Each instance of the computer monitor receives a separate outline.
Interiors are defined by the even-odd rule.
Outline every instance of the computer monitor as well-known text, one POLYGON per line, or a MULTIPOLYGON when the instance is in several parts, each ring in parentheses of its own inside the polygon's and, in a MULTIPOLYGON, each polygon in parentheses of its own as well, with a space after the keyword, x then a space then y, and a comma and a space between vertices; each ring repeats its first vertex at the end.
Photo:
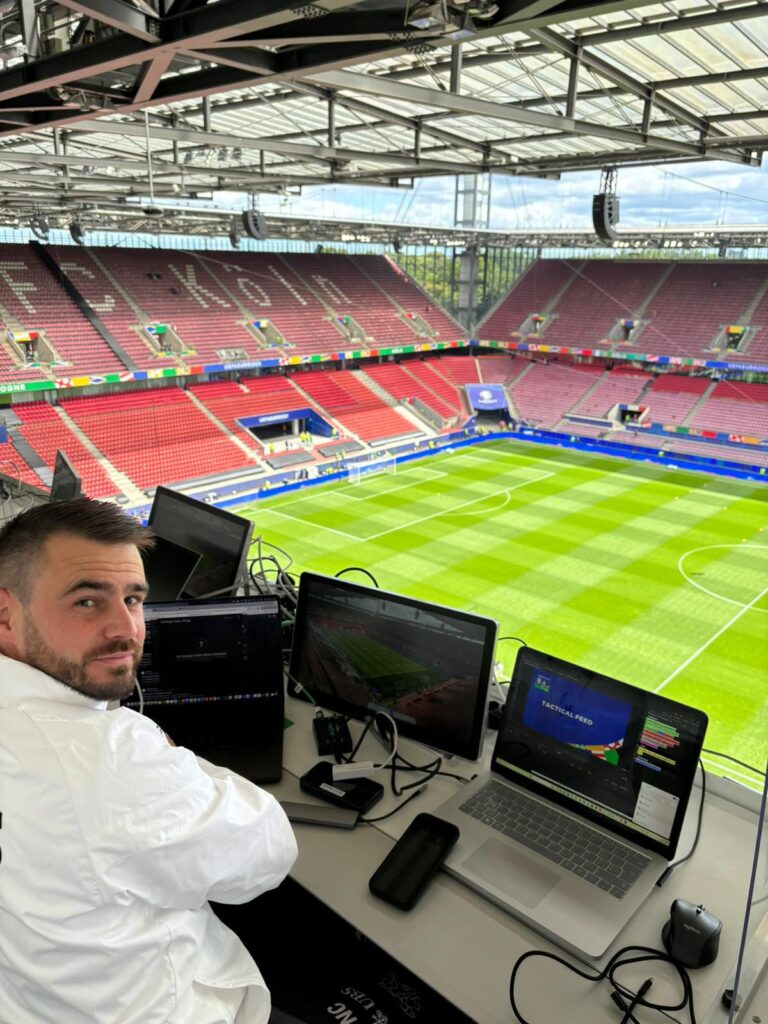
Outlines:
POLYGON ((77 474, 63 451, 57 450, 53 476, 50 493, 50 501, 57 501, 74 499, 80 497, 82 493, 82 484, 81 477, 77 474))
POLYGON ((234 594, 242 575, 253 530, 253 522, 165 487, 159 486, 156 490, 148 522, 156 536, 200 555, 200 560, 186 583, 180 596, 190 598, 234 594))
MULTIPOLYGON (((276 597, 260 596, 173 601, 166 603, 146 602, 144 610, 147 631, 138 677, 143 693, 144 714, 155 721, 179 746, 185 746, 216 764, 224 765, 254 781, 270 781, 281 778, 284 719, 284 702, 281 624, 279 603, 276 597)), ((123 704, 138 711, 140 697, 136 691, 123 704)))
POLYGON ((395 719, 399 733, 441 751, 470 760, 479 759, 484 737, 488 694, 498 624, 487 618, 339 579, 306 572, 301 577, 291 656, 289 690, 298 694, 303 687, 321 707, 362 720, 377 710, 386 711, 395 719))
POLYGON ((151 602, 175 601, 181 597, 201 559, 198 553, 158 536, 154 540, 153 548, 142 552, 146 581, 149 588, 148 597, 151 602))

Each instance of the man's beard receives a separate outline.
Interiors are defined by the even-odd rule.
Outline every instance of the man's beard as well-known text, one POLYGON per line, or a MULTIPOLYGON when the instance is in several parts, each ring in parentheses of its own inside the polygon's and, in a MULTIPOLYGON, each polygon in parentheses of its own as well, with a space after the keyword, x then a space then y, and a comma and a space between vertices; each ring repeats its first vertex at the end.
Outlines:
POLYGON ((141 647, 130 641, 113 641, 87 652, 79 662, 63 658, 47 645, 42 635, 27 617, 24 624, 25 662, 56 679, 79 693, 96 700, 115 700, 127 698, 136 686, 136 670, 141 657, 141 647), (116 665, 108 670, 108 678, 100 682, 88 674, 88 666, 91 660, 120 652, 132 652, 133 658, 131 664, 116 665))

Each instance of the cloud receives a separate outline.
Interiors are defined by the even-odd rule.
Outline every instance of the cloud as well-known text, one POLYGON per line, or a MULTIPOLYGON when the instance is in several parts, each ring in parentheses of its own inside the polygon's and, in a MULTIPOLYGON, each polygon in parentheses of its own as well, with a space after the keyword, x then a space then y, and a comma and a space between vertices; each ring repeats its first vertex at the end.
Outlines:
MULTIPOLYGON (((635 228, 683 225, 711 227, 728 224, 768 224, 768 164, 755 168, 720 162, 619 169, 617 191, 621 201, 620 228, 625 231, 635 228)), ((260 207, 266 213, 288 213, 302 216, 434 225, 443 228, 454 225, 455 186, 454 178, 418 178, 411 190, 343 185, 311 186, 298 197, 261 196, 260 207)), ((600 173, 596 170, 567 175, 558 181, 495 175, 490 184, 490 227, 500 230, 591 229, 591 198, 599 189, 600 173)))

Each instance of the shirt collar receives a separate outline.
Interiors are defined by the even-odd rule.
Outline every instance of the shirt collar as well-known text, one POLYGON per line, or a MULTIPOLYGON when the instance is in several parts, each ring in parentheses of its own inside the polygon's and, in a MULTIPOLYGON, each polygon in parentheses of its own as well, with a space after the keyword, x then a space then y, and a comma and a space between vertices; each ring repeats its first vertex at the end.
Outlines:
POLYGON ((14 705, 22 701, 40 699, 98 709, 107 709, 107 701, 96 700, 74 690, 46 673, 27 664, 0 654, 0 707, 14 705))

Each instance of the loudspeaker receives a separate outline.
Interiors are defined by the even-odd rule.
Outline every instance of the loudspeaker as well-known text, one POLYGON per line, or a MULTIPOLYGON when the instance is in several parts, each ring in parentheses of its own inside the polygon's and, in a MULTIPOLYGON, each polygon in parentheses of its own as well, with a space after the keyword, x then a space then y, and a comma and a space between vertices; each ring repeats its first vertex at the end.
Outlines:
POLYGON ((236 217, 232 220, 229 232, 229 239, 231 244, 234 249, 238 249, 241 237, 240 232, 240 226, 236 217))
POLYGON ((613 194, 600 193, 593 197, 592 213, 594 230, 599 238, 606 241, 614 240, 618 237, 615 227, 619 220, 619 197, 613 194))
POLYGON ((260 240, 267 237, 267 227, 265 217, 260 212, 248 210, 242 213, 242 220, 243 228, 246 234, 253 239, 260 240))
POLYGON ((82 227, 78 221, 74 221, 69 224, 69 230, 72 240, 79 245, 84 245, 85 233, 82 227))

